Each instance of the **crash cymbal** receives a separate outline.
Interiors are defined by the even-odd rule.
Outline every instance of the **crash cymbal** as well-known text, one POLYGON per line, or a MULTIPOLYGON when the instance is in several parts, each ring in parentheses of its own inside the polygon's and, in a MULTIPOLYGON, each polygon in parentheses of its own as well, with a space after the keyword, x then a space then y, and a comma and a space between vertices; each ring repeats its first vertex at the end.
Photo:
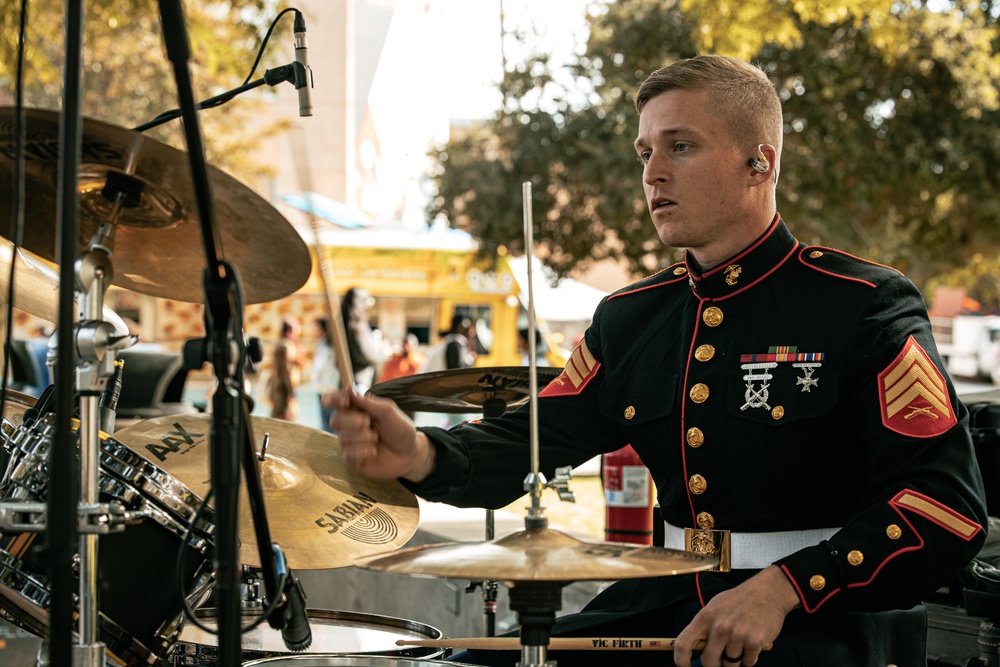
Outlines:
MULTIPOLYGON (((109 220, 113 205, 102 193, 111 178, 113 190, 129 190, 132 199, 117 217, 112 252, 113 284, 149 295, 196 303, 205 301, 203 283, 206 261, 187 154, 132 131, 90 119, 82 119, 82 154, 78 185, 80 200, 78 252, 86 249, 101 223, 109 220)), ((306 283, 312 267, 308 249, 296 230, 273 206, 241 183, 210 165, 208 170, 218 231, 216 242, 217 252, 235 267, 241 278, 244 304, 267 302, 287 296, 306 283)), ((40 109, 27 109, 26 114, 25 177, 25 224, 22 247, 51 262, 56 259, 59 138, 59 113, 40 109)), ((13 108, 0 109, 0 219, 11 220, 11 194, 14 148, 13 108)))
MULTIPOLYGON (((258 463, 271 538, 281 546, 292 569, 327 569, 350 565, 356 557, 398 549, 415 533, 420 515, 416 497, 396 481, 381 482, 369 479, 345 465, 336 436, 294 423, 257 416, 251 418, 255 444, 269 436, 264 461, 258 463)), ((148 419, 115 432, 113 438, 149 460, 203 499, 210 486, 210 440, 211 414, 185 414, 148 419)), ((247 565, 261 565, 244 480, 241 472, 239 532, 241 562, 247 565)))
MULTIPOLYGON (((10 281, 10 265, 14 262, 14 287, 11 306, 55 324, 58 319, 59 273, 37 258, 19 248, 15 251, 13 243, 8 240, 0 238, 0 301, 7 303, 10 281)), ((120 335, 128 335, 128 328, 124 321, 110 307, 105 306, 103 311, 104 319, 111 324, 120 335)))
MULTIPOLYGON (((507 367, 474 367, 422 373, 386 381, 372 386, 368 393, 391 399, 405 411, 456 413, 467 413, 481 411, 488 401, 503 401, 506 411, 527 402, 530 392, 529 366, 511 366, 507 367)), ((549 367, 537 367, 537 384, 540 389, 560 374, 561 369, 549 367)))
POLYGON ((613 542, 593 543, 579 540, 557 530, 532 528, 518 531, 489 542, 436 544, 403 549, 390 554, 376 555, 358 559, 354 564, 361 568, 383 572, 465 579, 488 579, 500 581, 561 581, 608 580, 681 574, 707 570, 719 563, 717 559, 677 550, 613 542))

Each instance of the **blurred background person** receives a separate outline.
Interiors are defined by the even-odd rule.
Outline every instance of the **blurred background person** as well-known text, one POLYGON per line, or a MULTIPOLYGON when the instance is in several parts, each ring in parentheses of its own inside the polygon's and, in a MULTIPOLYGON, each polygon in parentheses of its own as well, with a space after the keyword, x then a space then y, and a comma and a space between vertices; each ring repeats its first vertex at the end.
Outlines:
POLYGON ((296 397, 296 391, 301 379, 302 359, 298 341, 302 326, 297 318, 290 316, 283 320, 281 336, 271 355, 271 366, 266 388, 266 395, 271 405, 270 417, 292 421, 296 421, 300 412, 296 397))
POLYGON ((427 357, 426 361, 420 368, 420 372, 428 372, 466 368, 474 366, 476 356, 476 333, 475 326, 471 318, 467 315, 456 313, 452 319, 450 327, 447 331, 440 331, 443 340, 427 357))
POLYGON ((380 331, 372 327, 370 323, 371 311, 375 304, 375 299, 368 290, 360 287, 351 287, 345 294, 341 303, 341 309, 356 388, 362 393, 366 392, 374 382, 376 371, 385 361, 389 355, 389 351, 380 331))
POLYGON ((425 356, 417 349, 418 339, 416 335, 411 333, 406 336, 401 344, 400 350, 392 355, 386 362, 379 377, 379 382, 384 382, 390 380, 415 374, 425 362, 425 356))
MULTIPOLYGON (((521 357, 521 365, 526 366, 530 365, 529 346, 529 334, 527 328, 520 328, 518 332, 518 350, 521 357)), ((540 332, 536 329, 535 337, 536 366, 549 366, 551 365, 546 356, 547 350, 545 346, 540 332)))
POLYGON ((325 405, 322 399, 323 395, 339 388, 340 376, 333 347, 329 333, 329 320, 325 318, 317 318, 316 323, 319 337, 315 350, 310 370, 310 383, 317 393, 319 404, 321 428, 328 432, 333 432, 330 425, 330 418, 334 409, 325 405))

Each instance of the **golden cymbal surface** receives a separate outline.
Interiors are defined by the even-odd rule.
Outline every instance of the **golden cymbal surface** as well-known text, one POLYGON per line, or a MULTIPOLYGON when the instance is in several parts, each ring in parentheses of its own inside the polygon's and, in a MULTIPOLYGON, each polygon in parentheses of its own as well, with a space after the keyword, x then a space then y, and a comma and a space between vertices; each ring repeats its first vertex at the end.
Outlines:
MULTIPOLYGON (((374 395, 393 400, 402 409, 408 411, 462 413, 481 411, 489 400, 501 400, 506 410, 512 409, 526 402, 530 396, 530 383, 529 366, 510 366, 506 367, 474 367, 422 373, 398 378, 373 385, 368 391, 374 395)), ((537 367, 537 384, 540 389, 558 376, 562 369, 550 367, 537 367)))
MULTIPOLYGON (((131 200, 116 214, 114 239, 112 244, 113 284, 149 295, 196 303, 204 301, 203 273, 207 265, 187 154, 133 131, 85 118, 82 124, 82 145, 78 187, 80 202, 78 249, 85 250, 102 223, 112 221, 113 203, 102 194, 109 181, 123 184, 131 200)), ((290 295, 305 283, 312 268, 308 249, 296 230, 273 206, 237 180, 209 164, 208 171, 217 228, 216 251, 240 273, 245 304, 268 302, 290 295)), ((46 260, 56 261, 56 243, 60 120, 58 112, 39 109, 25 110, 25 220, 22 246, 46 260)), ((14 135, 13 108, 0 108, 0 219, 11 220, 12 197, 8 189, 13 178, 14 135)))
MULTIPOLYGON (((385 482, 368 479, 346 465, 336 436, 310 427, 271 418, 250 417, 258 455, 266 433, 268 440, 263 460, 258 462, 271 539, 280 545, 291 569, 325 569, 348 566, 359 556, 394 550, 405 544, 417 529, 419 510, 416 497, 396 481, 385 482)), ((150 460, 202 499, 210 488, 210 446, 211 414, 185 414, 148 419, 115 432, 114 439, 150 460)), ((241 563, 259 566, 260 562, 244 478, 241 474, 239 531, 241 563)))
POLYGON ((717 564, 717 559, 677 550, 611 542, 587 542, 579 540, 557 530, 532 528, 518 531, 489 542, 479 543, 452 543, 429 545, 398 550, 390 554, 374 555, 356 560, 354 564, 360 568, 390 573, 504 581, 562 581, 609 580, 690 573, 709 569, 717 564))

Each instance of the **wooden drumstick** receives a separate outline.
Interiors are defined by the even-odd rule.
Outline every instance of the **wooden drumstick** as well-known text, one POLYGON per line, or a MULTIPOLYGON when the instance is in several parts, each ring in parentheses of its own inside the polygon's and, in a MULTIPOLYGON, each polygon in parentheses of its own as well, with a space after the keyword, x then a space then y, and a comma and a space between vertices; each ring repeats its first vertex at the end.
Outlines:
MULTIPOLYGON (((576 637, 555 637, 549 639, 548 650, 652 650, 669 651, 674 650, 675 638, 576 637)), ((396 640, 396 646, 412 646, 446 648, 459 648, 481 650, 516 650, 521 648, 521 639, 517 637, 472 637, 470 638, 449 638, 437 640, 396 640)), ((692 650, 702 650, 705 645, 705 640, 698 640, 692 650)), ((769 643, 762 650, 769 650, 773 645, 769 643)))

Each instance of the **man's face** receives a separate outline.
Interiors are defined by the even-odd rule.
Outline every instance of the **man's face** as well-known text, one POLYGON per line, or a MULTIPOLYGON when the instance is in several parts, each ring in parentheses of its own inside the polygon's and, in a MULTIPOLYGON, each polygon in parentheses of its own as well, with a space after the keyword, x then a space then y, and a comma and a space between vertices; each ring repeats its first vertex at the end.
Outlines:
POLYGON ((650 99, 640 114, 636 151, 643 165, 643 181, 647 204, 660 239, 669 246, 689 249, 705 269, 713 266, 739 251, 755 237, 744 241, 743 229, 746 225, 749 189, 747 159, 736 147, 723 121, 707 107, 708 95, 707 91, 671 90, 650 99))

